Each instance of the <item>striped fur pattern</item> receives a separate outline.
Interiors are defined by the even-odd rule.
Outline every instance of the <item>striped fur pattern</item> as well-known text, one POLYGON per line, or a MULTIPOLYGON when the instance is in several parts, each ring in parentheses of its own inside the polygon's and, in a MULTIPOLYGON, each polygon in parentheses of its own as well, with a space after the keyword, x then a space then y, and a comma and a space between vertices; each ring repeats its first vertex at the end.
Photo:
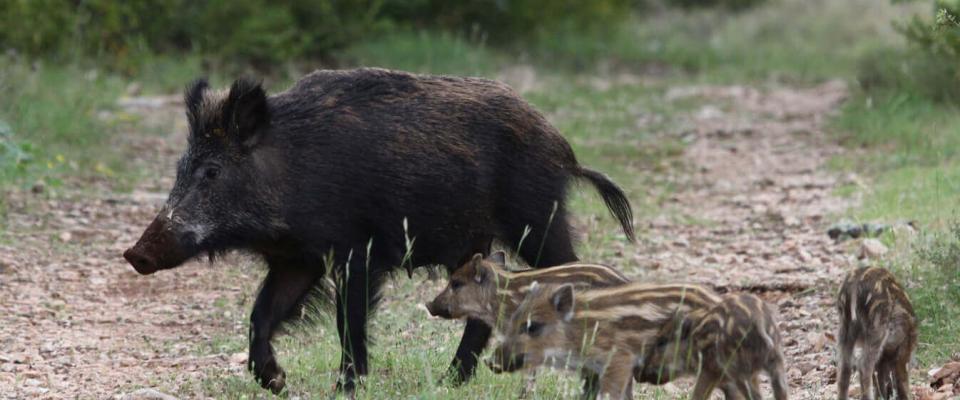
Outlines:
POLYGON ((642 367, 637 369, 637 381, 658 384, 662 384, 684 375, 698 375, 691 399, 696 400, 706 400, 716 388, 721 389, 727 399, 761 399, 757 377, 761 371, 769 375, 776 400, 786 400, 788 396, 781 345, 781 337, 772 308, 753 294, 726 294, 720 303, 710 309, 697 311, 664 326, 655 343, 645 355, 642 367))
POLYGON ((599 377, 598 388, 600 395, 613 399, 630 398, 634 371, 644 349, 650 345, 665 324, 681 315, 712 307, 720 298, 710 289, 702 286, 685 284, 663 285, 634 283, 611 288, 574 290, 573 285, 534 285, 504 327, 504 337, 498 350, 494 352, 490 365, 496 371, 528 370, 543 366, 581 371, 587 377, 594 375, 599 377))
POLYGON ((909 388, 908 363, 917 344, 917 320, 911 303, 903 288, 888 270, 877 267, 865 267, 852 271, 845 277, 838 294, 837 306, 840 317, 839 340, 839 356, 838 399, 846 400, 852 371, 853 353, 856 346, 861 346, 859 365, 862 399, 891 398, 895 389, 898 399, 909 399, 909 388))
POLYGON ((607 287, 621 285, 629 282, 628 278, 614 268, 604 265, 575 262, 547 268, 521 271, 512 271, 506 268, 505 254, 499 250, 484 259, 481 254, 477 254, 468 262, 453 272, 446 287, 437 297, 426 305, 432 315, 450 319, 470 318, 480 320, 492 327, 497 327, 498 323, 513 313, 526 294, 533 283, 550 284, 570 283, 578 287, 607 287))

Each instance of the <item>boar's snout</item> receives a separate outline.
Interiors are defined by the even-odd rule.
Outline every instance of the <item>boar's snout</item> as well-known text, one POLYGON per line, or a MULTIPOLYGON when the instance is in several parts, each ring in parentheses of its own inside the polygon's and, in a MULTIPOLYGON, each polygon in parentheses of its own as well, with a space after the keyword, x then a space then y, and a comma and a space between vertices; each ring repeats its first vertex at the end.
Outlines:
POLYGON ((134 267, 137 272, 144 275, 152 273, 158 270, 156 260, 136 246, 135 246, 123 252, 123 257, 134 267))
POLYGON ((169 220, 160 215, 147 228, 135 245, 124 252, 123 256, 134 268, 137 272, 143 275, 148 275, 160 270, 177 267, 192 256, 190 252, 176 236, 174 230, 169 227, 169 220))
POLYGON ((426 307, 431 316, 447 319, 452 319, 452 316, 448 308, 437 303, 440 303, 435 299, 427 303, 426 307))

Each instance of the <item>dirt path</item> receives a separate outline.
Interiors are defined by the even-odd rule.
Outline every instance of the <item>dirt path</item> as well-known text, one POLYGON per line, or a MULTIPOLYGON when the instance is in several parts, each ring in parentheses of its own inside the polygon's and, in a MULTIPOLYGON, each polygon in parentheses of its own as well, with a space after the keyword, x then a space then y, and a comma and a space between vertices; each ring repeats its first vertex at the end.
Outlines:
POLYGON ((730 290, 746 289, 758 292, 779 308, 785 339, 789 381, 796 399, 818 399, 835 397, 832 337, 835 330, 833 298, 837 282, 855 261, 848 246, 835 245, 825 233, 829 217, 851 206, 850 201, 836 197, 832 192, 847 179, 825 168, 828 159, 844 151, 823 133, 824 120, 842 103, 848 93, 843 82, 830 82, 808 89, 773 88, 761 90, 743 86, 673 88, 666 93, 667 101, 696 96, 707 104, 690 117, 690 143, 683 158, 691 173, 679 176, 679 191, 660 207, 673 218, 661 217, 649 223, 649 230, 635 255, 648 279, 660 281, 695 281, 730 290))
POLYGON ((163 132, 180 132, 169 136, 147 137, 140 133, 120 134, 111 150, 137 155, 132 166, 147 176, 131 194, 116 194, 108 182, 70 182, 64 186, 83 190, 46 188, 41 190, 9 193, 9 223, 7 236, 13 244, 0 243, 0 398, 67 398, 109 399, 131 388, 158 385, 175 388, 185 382, 197 382, 205 373, 224 370, 230 355, 196 356, 196 349, 235 322, 215 304, 240 301, 253 293, 257 279, 243 276, 243 271, 202 264, 182 268, 175 273, 139 277, 122 259, 121 252, 134 242, 165 198, 165 190, 171 186, 171 172, 182 145, 182 106, 175 100, 160 99, 155 105, 124 109, 125 118, 140 118, 140 126, 154 124, 167 127, 163 132))
MULTIPOLYGON (((148 172, 131 195, 116 194, 106 182, 82 182, 83 191, 10 193, 9 244, 0 243, 0 398, 109 398, 132 388, 159 385, 171 388, 240 367, 241 361, 228 354, 197 356, 195 351, 219 333, 243 331, 229 311, 254 294, 258 269, 202 264, 141 278, 120 257, 122 250, 133 242, 164 199, 182 140, 181 106, 172 100, 131 107, 127 112, 152 120, 173 134, 154 137, 119 135, 115 147, 136 156, 132 168, 148 172)), ((832 82, 810 89, 719 87, 674 88, 667 93, 667 101, 690 97, 702 98, 708 104, 690 117, 688 136, 693 139, 684 157, 690 173, 677 175, 678 192, 662 206, 665 216, 637 223, 649 225, 643 241, 622 265, 639 264, 644 279, 667 281, 698 281, 726 288, 749 288, 764 291, 767 298, 779 306, 787 338, 791 382, 798 399, 833 397, 832 349, 826 334, 834 331, 832 301, 834 282, 852 263, 848 248, 836 246, 823 234, 827 217, 850 205, 831 194, 842 179, 825 168, 826 160, 842 150, 821 132, 824 120, 847 95, 842 83, 832 82)))

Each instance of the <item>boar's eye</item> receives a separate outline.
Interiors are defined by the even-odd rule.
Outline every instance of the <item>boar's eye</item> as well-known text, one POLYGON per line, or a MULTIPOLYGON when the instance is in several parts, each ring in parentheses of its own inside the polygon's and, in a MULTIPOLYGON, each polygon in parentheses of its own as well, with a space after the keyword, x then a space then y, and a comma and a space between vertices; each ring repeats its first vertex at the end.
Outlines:
POLYGON ((456 290, 464 286, 464 284, 462 281, 458 280, 452 280, 450 284, 452 289, 456 290))
POLYGON ((216 179, 219 175, 220 171, 219 167, 212 165, 207 165, 202 167, 197 170, 196 175, 204 179, 208 180, 212 180, 216 179))
POLYGON ((536 337, 541 334, 545 324, 540 322, 529 321, 526 326, 526 333, 532 337, 536 337))

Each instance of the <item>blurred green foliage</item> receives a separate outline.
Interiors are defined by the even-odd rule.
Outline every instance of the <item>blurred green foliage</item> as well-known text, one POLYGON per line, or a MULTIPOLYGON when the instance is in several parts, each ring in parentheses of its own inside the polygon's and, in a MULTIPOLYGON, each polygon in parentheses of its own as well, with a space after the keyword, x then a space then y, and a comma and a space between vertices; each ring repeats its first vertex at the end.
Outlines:
POLYGON ((194 52, 229 62, 240 62, 262 67, 286 60, 328 58, 333 51, 376 35, 393 32, 398 28, 444 30, 498 43, 508 43, 557 29, 598 30, 615 24, 628 15, 632 4, 632 0, 473 0, 458 2, 439 0, 238 0, 231 1, 153 0, 119 2, 111 0, 7 0, 0 3, 0 46, 33 56, 61 56, 96 57, 100 63, 122 70, 136 68, 144 54, 194 52))
POLYGON ((732 10, 744 10, 766 2, 768 0, 664 0, 669 5, 687 8, 702 7, 720 7, 732 10))
POLYGON ((956 103, 960 100, 960 0, 934 0, 931 7, 932 11, 929 15, 915 15, 904 23, 894 23, 894 27, 911 45, 905 49, 885 48, 867 55, 861 61, 858 76, 861 86, 869 92, 886 91, 906 92, 935 100, 956 103))

